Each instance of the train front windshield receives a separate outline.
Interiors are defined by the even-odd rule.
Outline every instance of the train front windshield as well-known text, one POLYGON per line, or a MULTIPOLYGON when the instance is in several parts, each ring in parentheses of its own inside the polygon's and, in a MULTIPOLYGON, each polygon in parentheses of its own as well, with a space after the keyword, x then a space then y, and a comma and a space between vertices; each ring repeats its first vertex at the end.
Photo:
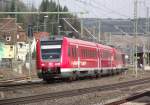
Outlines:
POLYGON ((61 45, 62 41, 41 41, 41 55, 43 60, 56 61, 60 61, 61 51, 61 45))

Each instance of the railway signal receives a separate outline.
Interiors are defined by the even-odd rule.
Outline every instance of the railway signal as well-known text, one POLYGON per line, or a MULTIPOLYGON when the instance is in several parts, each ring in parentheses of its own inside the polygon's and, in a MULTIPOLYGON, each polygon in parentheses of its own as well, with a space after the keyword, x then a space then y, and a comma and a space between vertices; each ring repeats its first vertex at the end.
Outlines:
POLYGON ((28 26, 28 37, 31 38, 33 37, 33 28, 31 24, 29 25, 28 26))
POLYGON ((31 65, 32 67, 31 63, 32 59, 31 46, 31 39, 33 36, 33 29, 31 24, 29 24, 28 27, 28 37, 29 51, 29 72, 28 70, 29 74, 29 80, 30 82, 32 78, 31 75, 31 65))

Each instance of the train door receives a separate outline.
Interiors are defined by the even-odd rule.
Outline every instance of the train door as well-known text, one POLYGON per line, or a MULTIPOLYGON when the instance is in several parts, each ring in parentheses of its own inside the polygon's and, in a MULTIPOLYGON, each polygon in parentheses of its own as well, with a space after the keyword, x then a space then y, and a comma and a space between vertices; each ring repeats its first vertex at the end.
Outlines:
POLYGON ((70 44, 70 57, 71 67, 73 70, 73 71, 78 69, 79 65, 78 58, 79 60, 78 55, 78 49, 76 44, 72 44, 71 46, 70 44))
POLYGON ((111 48, 110 53, 110 67, 112 70, 113 66, 113 50, 111 48))
POLYGON ((102 69, 101 68, 101 53, 99 48, 98 50, 98 70, 102 69))
POLYGON ((78 71, 80 71, 80 56, 79 45, 76 45, 77 53, 78 65, 78 71))

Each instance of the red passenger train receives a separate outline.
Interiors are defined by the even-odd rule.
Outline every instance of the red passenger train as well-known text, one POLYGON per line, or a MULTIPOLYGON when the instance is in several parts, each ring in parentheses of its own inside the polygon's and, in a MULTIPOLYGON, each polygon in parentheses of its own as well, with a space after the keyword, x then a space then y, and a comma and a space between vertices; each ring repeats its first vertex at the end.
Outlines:
POLYGON ((98 77, 102 75, 116 73, 118 73, 124 70, 125 70, 124 58, 122 55, 122 53, 115 48, 108 46, 92 42, 85 41, 77 39, 67 38, 68 37, 58 38, 57 37, 52 40, 51 39, 43 40, 37 40, 36 51, 37 52, 36 56, 36 60, 37 70, 39 78, 43 78, 43 80, 48 81, 54 78, 63 78, 76 79, 80 77, 90 76, 94 76, 98 77))

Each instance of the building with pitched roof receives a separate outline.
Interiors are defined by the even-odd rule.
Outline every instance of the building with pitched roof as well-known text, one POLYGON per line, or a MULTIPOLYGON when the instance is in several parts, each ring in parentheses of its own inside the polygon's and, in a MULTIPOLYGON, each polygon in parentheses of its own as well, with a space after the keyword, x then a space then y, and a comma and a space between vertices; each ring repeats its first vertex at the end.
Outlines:
POLYGON ((4 49, 3 51, 4 55, 2 59, 12 59, 10 60, 14 59, 25 60, 25 59, 28 49, 27 39, 28 40, 26 33, 22 27, 17 22, 16 24, 16 20, 15 18, 11 18, 7 17, 9 18, 1 18, 0 21, 0 39, 3 41, 4 45, 2 49, 4 49))

